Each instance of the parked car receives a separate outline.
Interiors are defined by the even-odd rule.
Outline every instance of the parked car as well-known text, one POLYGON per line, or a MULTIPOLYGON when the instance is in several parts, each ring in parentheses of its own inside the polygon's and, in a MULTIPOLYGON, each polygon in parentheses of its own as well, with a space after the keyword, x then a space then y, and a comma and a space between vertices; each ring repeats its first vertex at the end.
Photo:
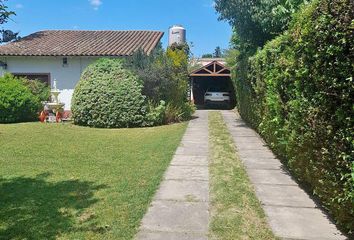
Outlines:
POLYGON ((209 105, 223 105, 229 107, 230 105, 230 92, 222 88, 216 87, 210 87, 206 92, 204 96, 204 104, 208 106, 209 105))

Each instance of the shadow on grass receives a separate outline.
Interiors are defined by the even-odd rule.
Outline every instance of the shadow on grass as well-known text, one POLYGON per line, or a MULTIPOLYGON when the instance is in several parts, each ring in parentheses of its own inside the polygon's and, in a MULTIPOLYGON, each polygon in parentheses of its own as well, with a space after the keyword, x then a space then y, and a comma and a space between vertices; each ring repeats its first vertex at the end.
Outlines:
POLYGON ((83 231, 88 228, 94 231, 98 227, 92 226, 91 216, 87 217, 85 210, 98 201, 94 196, 94 192, 106 187, 102 185, 98 186, 91 182, 76 180, 71 180, 55 182, 47 181, 48 173, 44 173, 33 178, 25 177, 20 177, 8 179, 0 178, 0 239, 54 239, 58 236, 75 231, 83 231), (88 221, 83 224, 82 221, 88 221))

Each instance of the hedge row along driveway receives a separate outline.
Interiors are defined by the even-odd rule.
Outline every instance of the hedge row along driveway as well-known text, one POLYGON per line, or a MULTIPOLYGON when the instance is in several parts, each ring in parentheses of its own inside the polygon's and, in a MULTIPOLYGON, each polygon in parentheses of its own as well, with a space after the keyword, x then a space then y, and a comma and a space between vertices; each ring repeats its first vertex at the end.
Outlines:
POLYGON ((353 16, 354 2, 349 0, 317 0, 305 6, 295 15, 286 32, 268 43, 252 57, 245 57, 237 63, 236 79, 239 110, 243 118, 260 132, 267 142, 279 156, 283 158, 295 176, 311 190, 322 202, 342 228, 349 232, 354 231, 354 210, 353 206, 354 172, 353 156, 354 146, 353 134, 354 130, 353 118, 354 114, 353 104, 354 94, 353 75, 354 71, 353 58, 354 45, 353 16))

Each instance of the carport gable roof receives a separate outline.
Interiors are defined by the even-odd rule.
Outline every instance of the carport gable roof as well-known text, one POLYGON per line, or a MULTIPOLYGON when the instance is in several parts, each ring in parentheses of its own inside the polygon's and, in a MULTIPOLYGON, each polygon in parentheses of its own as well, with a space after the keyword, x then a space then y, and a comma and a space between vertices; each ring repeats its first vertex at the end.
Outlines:
POLYGON ((204 76, 208 77, 212 76, 217 77, 231 77, 231 74, 230 69, 229 69, 224 65, 217 61, 212 61, 212 62, 198 69, 191 72, 190 77, 197 77, 204 76))

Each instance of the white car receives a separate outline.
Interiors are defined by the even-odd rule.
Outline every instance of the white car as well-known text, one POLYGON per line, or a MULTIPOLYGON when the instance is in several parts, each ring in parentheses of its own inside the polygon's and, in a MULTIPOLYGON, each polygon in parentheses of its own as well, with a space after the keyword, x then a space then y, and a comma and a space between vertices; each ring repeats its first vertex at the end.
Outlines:
POLYGON ((204 96, 204 101, 205 105, 216 104, 221 104, 229 106, 230 104, 230 92, 224 90, 220 88, 212 87, 207 90, 204 96))

